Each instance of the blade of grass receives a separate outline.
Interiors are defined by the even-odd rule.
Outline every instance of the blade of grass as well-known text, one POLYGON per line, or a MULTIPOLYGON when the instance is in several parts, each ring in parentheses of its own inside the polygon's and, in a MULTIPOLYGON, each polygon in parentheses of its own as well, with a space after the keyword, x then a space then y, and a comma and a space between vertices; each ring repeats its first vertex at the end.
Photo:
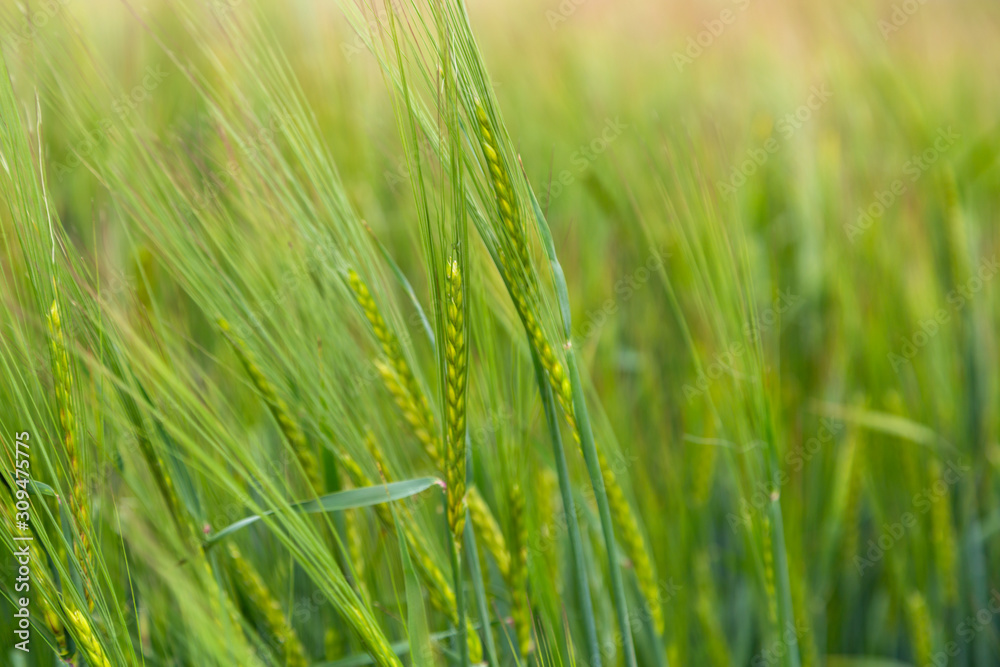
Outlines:
MULTIPOLYGON (((308 514, 334 512, 371 506, 413 496, 441 482, 436 478, 428 477, 365 487, 332 493, 315 499, 291 505, 292 511, 308 514)), ((276 513, 272 510, 267 512, 246 517, 214 533, 205 540, 205 549, 209 548, 222 539, 263 519, 276 513)))
POLYGON ((407 611, 407 626, 409 642, 409 651, 413 667, 433 667, 433 651, 431 646, 426 613, 418 577, 410 557, 409 553, 395 510, 393 510, 393 518, 396 525, 397 534, 400 535, 399 543, 404 576, 407 611))

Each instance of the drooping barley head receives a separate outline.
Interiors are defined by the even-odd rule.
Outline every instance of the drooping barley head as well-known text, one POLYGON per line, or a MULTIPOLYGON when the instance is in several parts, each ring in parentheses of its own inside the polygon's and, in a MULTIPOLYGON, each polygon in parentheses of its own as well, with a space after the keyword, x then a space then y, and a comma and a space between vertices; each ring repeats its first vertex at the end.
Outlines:
POLYGON ((511 529, 511 557, 508 580, 511 591, 511 606, 518 646, 521 656, 526 659, 533 650, 533 644, 531 638, 531 613, 528 596, 527 543, 528 532, 525 499, 523 492, 518 484, 513 484, 509 494, 511 529))
POLYGON ((505 538, 499 526, 490 509, 476 487, 472 487, 468 489, 467 500, 470 521, 475 529, 476 535, 493 557, 501 576, 506 580, 509 575, 511 555, 508 551, 505 538))
POLYGON ((304 647, 296 632, 286 617, 278 601, 270 592, 256 568, 243 555, 234 543, 228 542, 228 552, 237 576, 236 581, 254 609, 260 614, 270 634, 278 645, 285 658, 285 662, 288 667, 306 667, 308 661, 304 647))
MULTIPOLYGON (((475 100, 475 113, 480 137, 480 145, 484 155, 497 204, 498 213, 505 232, 519 260, 526 269, 530 266, 525 231, 509 174, 501 156, 500 149, 493 132, 489 118, 481 102, 475 100)), ((506 267, 509 272, 510 267, 506 267)))
MULTIPOLYGON (((444 613, 452 623, 458 624, 457 602, 455 595, 445 575, 437 565, 428 546, 421 535, 412 529, 414 521, 405 509, 401 513, 400 528, 419 575, 426 585, 431 605, 440 612, 444 613)), ((359 487, 372 486, 372 482, 353 458, 344 451, 339 451, 338 459, 354 485, 359 487)), ((476 632, 470 626, 467 639, 470 657, 475 663, 482 659, 482 645, 476 632)), ((373 506, 376 516, 387 530, 394 530, 396 525, 390 510, 385 504, 378 504, 373 506)), ((381 467, 386 482, 391 481, 391 470, 381 467)))
POLYGON ((67 619, 78 648, 87 659, 88 664, 98 667, 112 667, 104 649, 97 636, 89 618, 79 610, 70 608, 67 611, 67 619))
POLYGON ((94 606, 91 590, 90 568, 94 565, 92 546, 90 540, 90 523, 76 438, 76 427, 72 401, 73 391, 73 377, 66 346, 57 298, 52 304, 47 319, 49 334, 51 359, 57 405, 64 446, 69 466, 69 475, 71 487, 69 506, 78 530, 74 550, 81 565, 84 593, 91 612, 94 606))
POLYGON ((225 337, 229 341, 241 363, 275 419, 304 472, 307 480, 315 493, 322 493, 323 487, 316 456, 310 447, 302 430, 292 415, 286 403, 277 393, 276 389, 264 375, 244 341, 232 334, 228 322, 221 318, 218 323, 225 337))

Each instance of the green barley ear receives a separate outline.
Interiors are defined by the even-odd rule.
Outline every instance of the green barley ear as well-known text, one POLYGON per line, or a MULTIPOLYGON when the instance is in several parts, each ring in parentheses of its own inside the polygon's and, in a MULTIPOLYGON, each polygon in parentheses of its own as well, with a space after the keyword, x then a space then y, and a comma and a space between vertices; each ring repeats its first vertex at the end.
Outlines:
POLYGON ((598 449, 598 461, 604 478, 610 511, 618 532, 617 537, 632 563, 639 588, 646 601, 656 632, 662 636, 665 629, 665 622, 660 599, 660 592, 656 573, 643 535, 637 520, 611 467, 602 452, 598 449))
POLYGON ((94 562, 92 547, 89 536, 90 521, 83 486, 83 476, 80 466, 76 436, 76 428, 72 402, 73 388, 73 378, 64 336, 58 304, 58 297, 52 303, 47 319, 48 328, 50 336, 50 349, 56 398, 63 441, 69 465, 69 474, 71 486, 69 507, 78 529, 77 540, 74 544, 74 550, 81 565, 84 594, 89 608, 92 612, 95 604, 91 594, 90 569, 94 562))
MULTIPOLYGON (((60 599, 55 591, 46 565, 42 564, 38 569, 33 570, 32 574, 39 590, 39 594, 36 599, 40 608, 40 614, 46 626, 52 635, 55 642, 57 655, 64 662, 69 663, 72 657, 69 651, 65 628, 62 621, 53 607, 53 603, 58 604, 60 599)), ((0 516, 5 526, 13 525, 14 520, 8 507, 13 505, 13 501, 9 504, 3 498, 0 502, 0 516)), ((37 536, 29 523, 28 530, 31 541, 38 542, 37 536)))
POLYGON ((348 281, 358 303, 370 324, 388 362, 376 360, 375 365, 384 383, 420 442, 438 469, 444 470, 443 456, 436 432, 436 423, 428 401, 420 385, 406 361, 397 338, 388 327, 367 286, 357 273, 352 268, 348 273, 348 281))
POLYGON ((359 510, 346 510, 344 514, 344 530, 348 553, 351 560, 351 566, 356 588, 363 599, 367 597, 367 588, 364 582, 366 571, 365 567, 366 559, 364 553, 364 545, 361 533, 361 529, 363 518, 359 510))
MULTIPOLYGON (((499 147, 492 130, 490 120, 481 102, 477 98, 474 102, 476 118, 480 137, 480 144, 486 161, 490 179, 497 202, 498 213, 505 230, 523 267, 527 270, 530 265, 524 227, 514 193, 508 171, 503 163, 499 147)), ((505 267, 509 272, 511 267, 505 267)))
POLYGON ((87 659, 87 663, 93 667, 111 667, 111 663, 97 637, 89 619, 81 611, 74 609, 67 609, 67 618, 70 628, 79 648, 87 659))
POLYGON ((228 542, 228 552, 234 566, 237 582, 246 595, 253 608, 257 610, 265 622, 268 631, 278 644, 284 656, 287 667, 305 667, 309 664, 304 647, 296 632, 287 619, 277 599, 273 596, 256 569, 242 554, 234 543, 228 542))
POLYGON ((39 596, 38 600, 41 611, 41 615, 46 626, 52 634, 56 644, 56 652, 61 661, 68 663, 72 657, 69 652, 67 639, 64 627, 61 620, 44 596, 39 596))
POLYGON ((362 641, 371 655, 375 663, 383 667, 402 667, 402 663, 382 634, 378 627, 371 623, 357 607, 349 604, 342 613, 345 619, 352 627, 358 630, 362 641))
POLYGON ((907 616, 914 656, 914 664, 921 665, 927 665, 932 664, 932 657, 933 649, 931 636, 932 628, 926 601, 921 593, 913 590, 907 598, 906 602, 907 616))
MULTIPOLYGON (((662 634, 665 624, 658 597, 659 593, 657 578, 648 547, 638 525, 638 521, 622 490, 602 453, 598 448, 598 460, 604 479, 612 521, 620 534, 617 538, 634 566, 639 586, 649 608, 658 632, 662 634)), ((575 413, 571 384, 562 362, 557 356, 529 307, 525 288, 511 279, 506 267, 502 267, 510 288, 509 292, 528 335, 530 344, 537 352, 550 384, 577 445, 582 444, 575 413)))
MULTIPOLYGON (((413 432, 438 470, 447 478, 449 467, 445 460, 444 452, 436 432, 436 424, 427 400, 402 356, 396 337, 388 327, 366 285, 353 269, 348 274, 350 284, 358 303, 372 327, 389 362, 377 359, 374 364, 383 381, 413 432)), ((470 488, 466 500, 470 510, 470 519, 505 576, 509 558, 501 531, 490 510, 475 488, 470 488)), ((464 397, 460 405, 464 412, 465 402, 464 397)), ((466 332, 463 336, 463 347, 467 347, 465 342, 466 332)), ((467 349, 463 363, 467 365, 467 349)))
POLYGON ((476 487, 468 488, 467 501, 470 520, 475 529, 476 535, 493 557, 501 576, 506 580, 509 575, 511 557, 508 551, 505 538, 499 526, 490 509, 476 487))
MULTIPOLYGON (((448 617, 451 622, 457 624, 458 618, 456 597, 447 579, 436 563, 427 544, 419 533, 411 529, 413 521, 404 508, 403 519, 399 524, 412 556, 418 573, 426 584, 429 600, 434 608, 448 617)), ((359 487, 372 486, 372 482, 355 460, 342 449, 338 454, 338 460, 354 485, 359 487)), ((470 657, 474 663, 482 660, 482 647, 479 637, 470 626, 467 639, 470 657)), ((387 530, 395 530, 396 524, 389 509, 383 504, 376 504, 373 508, 378 519, 387 530)), ((383 467, 384 463, 380 453, 375 460, 379 464, 386 481, 391 481, 391 471, 383 467)))
POLYGON ((415 397, 407 387, 407 381, 399 375, 392 365, 381 360, 375 360, 374 364, 385 386, 389 391, 404 417, 437 469, 443 469, 443 454, 434 431, 435 427, 434 418, 420 393, 420 398, 415 397))
MULTIPOLYGON (((946 484, 943 494, 932 503, 931 516, 934 556, 938 577, 944 588, 946 602, 953 602, 957 600, 958 587, 955 567, 956 559, 956 540, 951 518, 951 503, 949 490, 946 484)), ((939 461, 933 460, 930 465, 930 479, 935 482, 943 477, 942 467, 939 461)))
POLYGON ((466 428, 467 340, 464 307, 464 286, 458 259, 451 259, 446 270, 445 328, 446 404, 446 461, 445 469, 448 521, 454 540, 460 544, 465 518, 466 462, 466 428))
POLYGON ((508 581, 511 591, 511 608, 519 650, 522 658, 526 658, 534 649, 531 637, 531 612, 527 592, 528 579, 527 560, 527 523, 525 499, 523 492, 518 484, 513 484, 509 494, 511 530, 511 556, 508 581))
POLYGON ((298 460, 314 492, 321 493, 323 488, 316 457, 310 448, 303 432, 291 414, 286 402, 279 397, 274 387, 263 374, 243 340, 233 335, 226 319, 218 319, 218 325, 229 342, 254 385, 260 393, 298 460))
POLYGON ((374 333, 386 356, 395 364, 396 359, 402 357, 398 341, 395 336, 389 329, 376 304, 366 284, 355 270, 349 269, 348 274, 349 283, 357 301, 373 329, 374 333))

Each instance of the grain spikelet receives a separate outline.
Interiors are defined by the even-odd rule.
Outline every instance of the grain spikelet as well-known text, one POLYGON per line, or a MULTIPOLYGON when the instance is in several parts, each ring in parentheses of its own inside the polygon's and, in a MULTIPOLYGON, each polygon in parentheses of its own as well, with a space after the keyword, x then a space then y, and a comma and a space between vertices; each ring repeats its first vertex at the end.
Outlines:
MULTIPOLYGON (((377 359, 374 363, 383 381, 413 432, 438 471, 445 475, 448 468, 440 442, 436 434, 436 424, 427 400, 402 356, 395 335, 389 330, 368 289, 354 270, 349 272, 350 282, 358 302, 375 332, 388 361, 377 359)), ((482 537, 502 572, 506 571, 509 558, 503 536, 488 506, 475 487, 468 489, 466 501, 469 508, 469 515, 477 533, 482 537)))
MULTIPOLYGON (((937 574, 944 587, 945 599, 951 603, 957 600, 958 587, 955 567, 956 559, 956 540, 951 518, 951 504, 948 484, 943 484, 944 490, 932 503, 931 510, 932 535, 934 550, 934 558, 937 569, 937 574)), ((934 460, 930 463, 929 478, 935 482, 943 479, 942 466, 938 460, 934 460)), ((938 487, 935 483, 935 492, 938 487)))
POLYGON ((50 338, 50 348, 56 397, 63 442, 69 465, 69 474, 71 486, 70 501, 70 510, 78 529, 77 540, 74 544, 74 550, 81 567, 84 593, 89 609, 94 610, 94 604, 91 591, 90 569, 94 563, 92 547, 89 536, 90 520, 83 485, 83 477, 77 448, 75 419, 72 402, 73 390, 73 377, 66 346, 57 298, 52 303, 47 319, 50 338))
POLYGON ((511 529, 511 556, 509 574, 509 584, 511 591, 511 605, 516 635, 521 656, 525 658, 533 651, 531 636, 531 613, 527 593, 528 576, 527 565, 527 529, 525 499, 523 492, 517 483, 511 487, 509 496, 511 529))
POLYGON ((316 494, 322 492, 323 488, 317 460, 296 420, 292 416, 287 405, 261 371, 244 341, 232 335, 228 322, 221 318, 218 323, 223 333, 233 348, 254 385, 260 393, 297 458, 310 485, 316 494))
POLYGON ((277 599, 273 596, 256 569, 242 554, 234 543, 228 542, 228 552, 234 566, 237 582, 254 608, 262 617, 270 634, 279 646, 284 655, 287 667, 305 667, 308 663, 305 650, 296 632, 287 619, 277 599))
POLYGON ((932 656, 931 621, 926 602, 922 594, 917 591, 912 591, 906 599, 907 616, 914 656, 914 664, 921 665, 927 665, 932 664, 932 656))
POLYGON ((456 544, 460 544, 465 518, 466 460, 466 408, 467 352, 464 309, 464 287, 458 259, 451 259, 446 270, 445 329, 446 400, 446 458, 444 471, 446 484, 448 522, 456 544))
MULTIPOLYGON (((454 592, 444 574, 433 559, 429 548, 421 535, 412 530, 413 520, 403 509, 403 519, 400 523, 400 527, 418 572, 427 586, 428 595, 432 606, 447 616, 452 623, 458 624, 457 604, 454 592)), ((357 487, 371 486, 372 482, 353 458, 341 450, 338 455, 341 465, 357 487)), ((470 657, 475 663, 482 659, 482 647, 478 636, 470 626, 468 634, 468 642, 470 657)), ((376 504, 373 508, 379 520, 387 530, 394 530, 396 525, 391 512, 384 504, 376 504)), ((391 481, 391 472, 383 467, 383 472, 386 481, 391 481)))
POLYGON ((88 663, 94 667, 111 667, 111 663, 108 659, 103 647, 97 637, 89 619, 81 611, 74 609, 67 609, 67 619, 78 647, 86 657, 88 663))
POLYGON ((470 519, 475 529, 477 536, 494 558, 498 569, 503 577, 507 579, 509 574, 511 557, 507 549, 505 538, 498 524, 486 503, 475 487, 471 487, 468 492, 467 501, 470 519))

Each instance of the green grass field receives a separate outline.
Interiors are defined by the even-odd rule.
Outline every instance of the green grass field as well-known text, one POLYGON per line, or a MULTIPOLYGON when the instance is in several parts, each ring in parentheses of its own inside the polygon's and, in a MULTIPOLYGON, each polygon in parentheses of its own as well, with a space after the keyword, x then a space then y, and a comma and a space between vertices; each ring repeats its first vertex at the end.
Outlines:
POLYGON ((980 0, 862 0, 828 4, 773 0, 714 0, 697 4, 594 0, 400 0, 394 3, 238 0, 28 0, 0 5, 0 454, 0 666, 531 666, 974 667, 1000 664, 1000 332, 999 6, 980 0))

